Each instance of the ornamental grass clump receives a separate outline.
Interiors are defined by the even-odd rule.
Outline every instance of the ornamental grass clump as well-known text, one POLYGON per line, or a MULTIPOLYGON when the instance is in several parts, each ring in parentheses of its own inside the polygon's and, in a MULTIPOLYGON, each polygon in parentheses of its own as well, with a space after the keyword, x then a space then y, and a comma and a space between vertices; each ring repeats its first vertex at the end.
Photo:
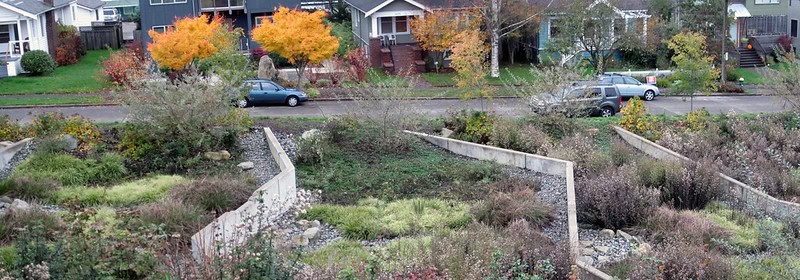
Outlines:
POLYGON ((607 172, 599 174, 594 177, 580 177, 576 183, 576 199, 579 221, 593 224, 605 228, 618 229, 636 225, 648 218, 659 204, 659 194, 658 190, 646 187, 635 183, 632 168, 627 166, 613 168, 607 172))

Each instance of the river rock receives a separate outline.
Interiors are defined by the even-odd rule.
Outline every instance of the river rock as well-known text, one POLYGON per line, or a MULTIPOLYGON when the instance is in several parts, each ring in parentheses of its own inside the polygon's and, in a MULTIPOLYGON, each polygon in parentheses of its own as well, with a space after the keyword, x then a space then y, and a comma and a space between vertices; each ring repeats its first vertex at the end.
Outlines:
POLYGON ((60 137, 59 140, 67 144, 67 146, 69 150, 73 150, 77 149, 79 142, 75 137, 69 134, 65 134, 60 137))
POLYGON ((11 197, 5 196, 0 196, 0 205, 1 203, 5 203, 9 204, 13 203, 13 199, 9 198, 11 197))
POLYGON ((259 59, 258 68, 257 74, 258 78, 263 79, 274 80, 276 77, 278 72, 275 67, 272 59, 268 55, 264 55, 259 59))
POLYGON ((309 243, 309 239, 301 235, 297 236, 293 236, 292 239, 292 244, 296 247, 303 246, 307 246, 309 243))
POLYGON ((302 133, 301 138, 301 139, 306 140, 314 137, 321 133, 319 129, 312 129, 302 133))
POLYGON ((613 230, 609 229, 604 229, 599 232, 600 237, 607 238, 611 238, 615 236, 615 232, 613 230))
POLYGON ((595 246, 594 249, 598 252, 602 253, 606 253, 608 252, 610 248, 607 246, 595 246))
POLYGON ((243 162, 237 165, 242 170, 244 171, 249 170, 254 168, 254 163, 250 161, 246 161, 248 162, 243 162))
POLYGON ((302 235, 305 238, 309 240, 314 240, 319 237, 320 228, 316 227, 312 227, 305 230, 302 235))
POLYGON ((591 247, 593 245, 593 241, 589 240, 582 240, 578 242, 580 243, 581 248, 591 247))
POLYGON ((225 150, 221 150, 223 151, 213 152, 207 152, 204 154, 205 158, 210 159, 208 160, 219 161, 228 160, 232 157, 231 156, 229 152, 225 150))
POLYGON ((616 235, 623 238, 627 241, 630 242, 634 240, 633 236, 621 230, 617 230, 616 235))
POLYGON ((12 203, 9 208, 14 211, 25 210, 29 209, 31 207, 30 206, 27 202, 17 199, 15 199, 12 203))
POLYGON ((579 259, 580 261, 589 266, 592 266, 594 263, 594 259, 590 256, 581 256, 579 259))

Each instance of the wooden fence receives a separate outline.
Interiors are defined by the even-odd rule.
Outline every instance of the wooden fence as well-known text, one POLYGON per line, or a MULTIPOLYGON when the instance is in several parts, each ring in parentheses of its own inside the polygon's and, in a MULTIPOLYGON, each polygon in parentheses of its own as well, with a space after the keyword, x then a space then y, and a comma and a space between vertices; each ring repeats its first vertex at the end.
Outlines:
POLYGON ((116 22, 112 23, 94 22, 92 27, 82 27, 80 30, 80 34, 83 45, 86 50, 93 50, 109 48, 109 47, 115 49, 122 47, 123 40, 122 25, 116 22))

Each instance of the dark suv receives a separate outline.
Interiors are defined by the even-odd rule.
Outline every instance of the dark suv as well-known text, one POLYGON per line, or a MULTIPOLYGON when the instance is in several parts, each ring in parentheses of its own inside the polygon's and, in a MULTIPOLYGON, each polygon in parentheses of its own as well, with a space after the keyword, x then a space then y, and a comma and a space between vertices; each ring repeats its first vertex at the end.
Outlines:
POLYGON ((600 116, 605 117, 612 116, 619 112, 622 102, 618 87, 611 84, 595 84, 593 85, 586 85, 567 88, 560 92, 542 94, 531 98, 530 103, 533 112, 538 114, 557 113, 561 113, 571 116, 600 116))

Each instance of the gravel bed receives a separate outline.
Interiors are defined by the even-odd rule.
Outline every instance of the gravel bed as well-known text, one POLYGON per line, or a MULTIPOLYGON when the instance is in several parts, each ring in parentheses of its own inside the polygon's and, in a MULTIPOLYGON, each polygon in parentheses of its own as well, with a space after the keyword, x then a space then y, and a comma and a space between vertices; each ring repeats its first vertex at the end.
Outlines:
POLYGON ((10 159, 9 164, 6 168, 0 170, 0 181, 8 177, 16 166, 23 161, 32 153, 34 149, 34 145, 33 141, 30 141, 10 159))
POLYGON ((521 178, 534 180, 540 182, 540 190, 536 193, 540 200, 550 205, 554 208, 554 213, 555 217, 554 221, 542 229, 543 233, 554 242, 560 242, 568 237, 567 201, 566 182, 565 178, 524 169, 518 168, 509 168, 505 171, 512 177, 521 178))
POLYGON ((286 153, 289 158, 294 161, 296 155, 297 147, 293 140, 293 134, 288 134, 280 133, 273 131, 273 133, 277 139, 283 149, 286 153))
POLYGON ((635 244, 619 236, 609 237, 601 237, 598 229, 579 229, 579 236, 581 241, 582 259, 589 262, 596 267, 603 267, 603 265, 622 260, 628 257, 628 256, 635 248, 635 244), (608 251, 604 253, 595 249, 599 247, 607 247, 608 251), (590 254, 584 254, 585 251, 594 251, 590 254), (587 246, 583 243, 591 242, 591 245, 587 246))
POLYGON ((240 146, 243 150, 243 160, 254 162, 254 168, 247 171, 256 178, 257 184, 259 187, 281 172, 279 167, 273 158, 266 140, 266 136, 263 129, 252 129, 248 134, 240 138, 239 142, 240 146))

